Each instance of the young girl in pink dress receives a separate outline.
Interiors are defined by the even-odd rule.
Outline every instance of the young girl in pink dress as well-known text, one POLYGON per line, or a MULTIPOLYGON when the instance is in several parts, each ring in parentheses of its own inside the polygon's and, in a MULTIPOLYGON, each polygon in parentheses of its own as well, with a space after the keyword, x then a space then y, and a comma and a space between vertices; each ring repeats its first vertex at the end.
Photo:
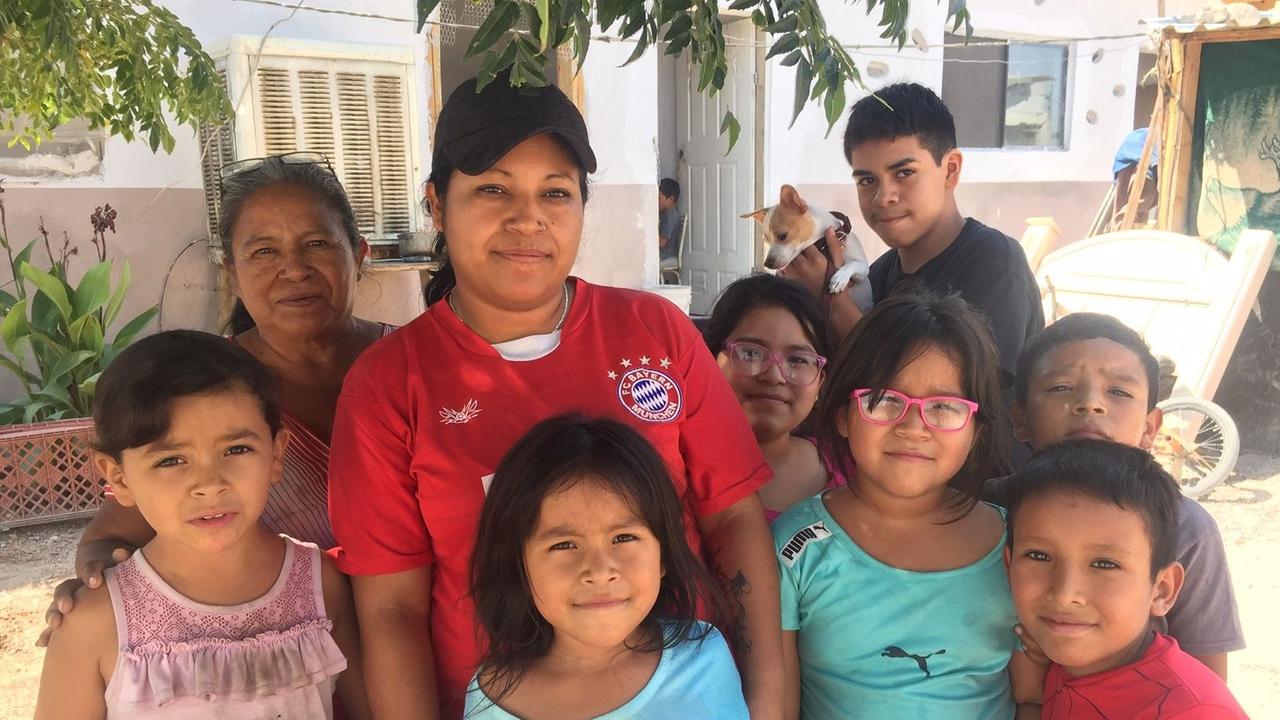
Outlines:
POLYGON ((369 718, 360 672, 356 629, 347 582, 315 545, 268 533, 259 523, 271 485, 279 479, 289 433, 282 426, 274 376, 243 350, 212 334, 175 330, 144 339, 121 353, 98 381, 94 416, 97 432, 95 463, 121 504, 138 508, 157 535, 128 560, 107 571, 105 587, 78 590, 75 613, 68 614, 49 643, 35 717, 62 720, 114 718, 332 718, 335 686, 350 718, 369 718))

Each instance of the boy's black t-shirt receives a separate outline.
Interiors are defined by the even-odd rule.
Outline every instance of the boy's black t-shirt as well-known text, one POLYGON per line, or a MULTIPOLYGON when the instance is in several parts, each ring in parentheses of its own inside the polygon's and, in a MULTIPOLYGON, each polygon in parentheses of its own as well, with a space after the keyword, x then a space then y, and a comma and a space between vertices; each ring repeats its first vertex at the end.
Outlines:
POLYGON ((971 218, 967 218, 964 226, 952 244, 914 273, 904 274, 897 249, 891 249, 872 264, 869 273, 874 302, 878 303, 898 291, 905 291, 919 283, 937 292, 959 292, 965 300, 985 313, 993 329, 1000 357, 1002 385, 1012 387, 1018 354, 1028 339, 1045 327, 1039 290, 1021 247, 1014 239, 971 218))

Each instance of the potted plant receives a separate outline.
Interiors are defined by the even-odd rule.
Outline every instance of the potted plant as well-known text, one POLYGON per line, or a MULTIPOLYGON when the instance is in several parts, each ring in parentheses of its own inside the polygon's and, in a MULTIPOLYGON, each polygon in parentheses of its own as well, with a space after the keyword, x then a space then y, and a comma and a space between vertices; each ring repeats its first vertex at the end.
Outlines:
POLYGON ((94 510, 100 499, 100 485, 91 467, 89 445, 94 387, 102 370, 159 312, 151 306, 110 333, 116 324, 131 279, 127 261, 112 285, 113 262, 106 260, 106 231, 115 232, 116 211, 108 204, 96 209, 90 218, 97 261, 74 282, 69 272, 69 259, 79 253, 64 232, 62 248, 55 254, 42 220, 39 237, 15 252, 9 238, 0 185, 0 242, 12 279, 0 287, 0 367, 17 378, 26 396, 12 402, 0 402, 0 527, 56 519, 94 510), (48 262, 47 269, 32 262, 40 239, 48 262))

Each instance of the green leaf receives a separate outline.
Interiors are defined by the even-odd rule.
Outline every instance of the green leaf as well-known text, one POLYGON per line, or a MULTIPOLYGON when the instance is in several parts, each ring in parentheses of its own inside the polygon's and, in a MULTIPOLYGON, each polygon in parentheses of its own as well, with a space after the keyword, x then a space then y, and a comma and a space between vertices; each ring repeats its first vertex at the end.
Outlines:
POLYGON ((77 343, 78 347, 92 351, 96 354, 102 352, 104 345, 104 330, 99 321, 96 315, 88 315, 83 318, 84 322, 84 326, 77 343))
POLYGON ((795 66, 803 56, 802 50, 796 49, 798 50, 793 51, 779 63, 783 66, 795 66))
POLYGON ((0 289, 0 310, 7 312, 13 305, 17 303, 18 299, 14 296, 0 289))
POLYGON ((795 33, 789 33, 775 42, 766 55, 766 60, 780 54, 788 53, 796 49, 799 45, 799 35, 795 33))
POLYGON ((13 425, 22 423, 24 418, 24 409, 22 405, 15 403, 0 403, 0 425, 13 425))
POLYGON ((463 58, 468 59, 491 48, 501 36, 511 30, 519 18, 521 13, 520 4, 512 0, 497 0, 494 7, 477 30, 463 58))
POLYGON ((73 308, 75 315, 79 316, 95 312, 108 301, 110 292, 110 278, 112 267, 111 263, 103 261, 96 264, 85 273, 74 292, 73 301, 73 308))
POLYGON ((96 389, 96 384, 102 373, 100 371, 95 373, 79 383, 77 387, 81 397, 88 398, 92 396, 96 389))
POLYGON ((693 19, 692 15, 686 13, 679 16, 670 23, 664 36, 662 41, 670 43, 679 36, 684 35, 689 35, 693 24, 693 19))
POLYGON ((35 422, 40 413, 53 404, 46 400, 37 400, 27 404, 23 412, 23 423, 31 423, 35 422))
POLYGON ((59 381, 78 366, 88 360, 96 357, 97 353, 89 350, 79 350, 62 357, 54 367, 46 374, 45 379, 46 384, 54 383, 59 381))
POLYGON ((123 303, 127 290, 131 283, 131 267, 126 260, 122 267, 120 277, 118 283, 107 304, 104 319, 105 325, 108 327, 114 323, 123 303))
POLYGON ((719 133, 723 135, 727 132, 729 136, 729 145, 726 154, 734 147, 738 139, 741 129, 739 122, 731 111, 726 111, 720 127, 719 133))
POLYGON ((66 287, 58 278, 28 263, 23 263, 21 270, 22 276, 33 283, 40 293, 44 294, 56 307, 64 322, 69 324, 71 320, 72 310, 66 287))
POLYGON ((728 6, 730 10, 745 10, 754 7, 759 4, 761 0, 736 0, 728 6))
POLYGON ((40 382, 39 378, 23 368, 13 360, 3 355, 0 355, 0 365, 6 368, 26 386, 38 385, 40 382))
POLYGON ((647 33, 642 33, 636 43, 636 46, 631 54, 621 67, 625 67, 635 61, 642 57, 649 46, 647 33))
POLYGON ((843 84, 838 84, 830 91, 829 91, 824 99, 824 108, 828 126, 828 135, 839 119, 845 107, 845 96, 843 84))
POLYGON ((495 79, 498 74, 512 65, 516 59, 517 51, 516 43, 510 42, 501 54, 490 52, 486 54, 485 59, 477 76, 477 87, 482 89, 495 79))
POLYGON ((790 33, 794 33, 798 26, 799 17, 795 14, 791 14, 764 28, 766 32, 773 34, 790 33))
POLYGON ((31 332, 27 317, 28 299, 24 299, 13 305, 0 324, 0 338, 9 350, 16 355, 18 351, 18 339, 26 337, 31 332))
POLYGON ((550 29, 552 25, 550 14, 550 5, 549 0, 535 0, 535 5, 538 17, 540 21, 538 28, 539 44, 540 51, 546 51, 548 44, 548 40, 550 29))
POLYGON ((792 127, 807 102, 811 83, 813 78, 810 64, 806 60, 802 60, 797 64, 796 74, 795 94, 793 104, 793 114, 788 127, 792 127))
POLYGON ((158 314, 158 308, 153 307, 144 311, 137 316, 123 327, 116 336, 113 345, 116 349, 121 350, 130 343, 145 326, 150 321, 158 314))
POLYGON ((420 33, 432 13, 439 4, 441 0, 417 0, 417 11, 416 15, 417 23, 416 32, 420 33))

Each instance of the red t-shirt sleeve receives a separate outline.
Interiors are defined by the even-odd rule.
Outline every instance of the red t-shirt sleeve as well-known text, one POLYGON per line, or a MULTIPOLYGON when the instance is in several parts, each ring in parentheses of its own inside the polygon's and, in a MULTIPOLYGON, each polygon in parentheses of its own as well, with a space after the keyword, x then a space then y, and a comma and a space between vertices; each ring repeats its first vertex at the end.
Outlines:
POLYGON ((681 453, 685 462, 689 485, 689 503, 697 515, 706 516, 722 511, 755 492, 772 478, 772 473, 764 459, 744 414, 724 376, 693 324, 681 314, 671 322, 679 336, 679 353, 674 362, 684 379, 686 413, 680 439, 681 453))
POLYGON ((396 573, 430 564, 434 558, 431 540, 423 519, 417 496, 417 483, 410 471, 412 455, 410 426, 405 416, 394 408, 385 393, 379 393, 372 377, 377 374, 371 364, 357 363, 350 372, 339 400, 333 430, 329 463, 329 511, 334 535, 339 545, 335 560, 340 570, 350 575, 373 575, 396 573))

